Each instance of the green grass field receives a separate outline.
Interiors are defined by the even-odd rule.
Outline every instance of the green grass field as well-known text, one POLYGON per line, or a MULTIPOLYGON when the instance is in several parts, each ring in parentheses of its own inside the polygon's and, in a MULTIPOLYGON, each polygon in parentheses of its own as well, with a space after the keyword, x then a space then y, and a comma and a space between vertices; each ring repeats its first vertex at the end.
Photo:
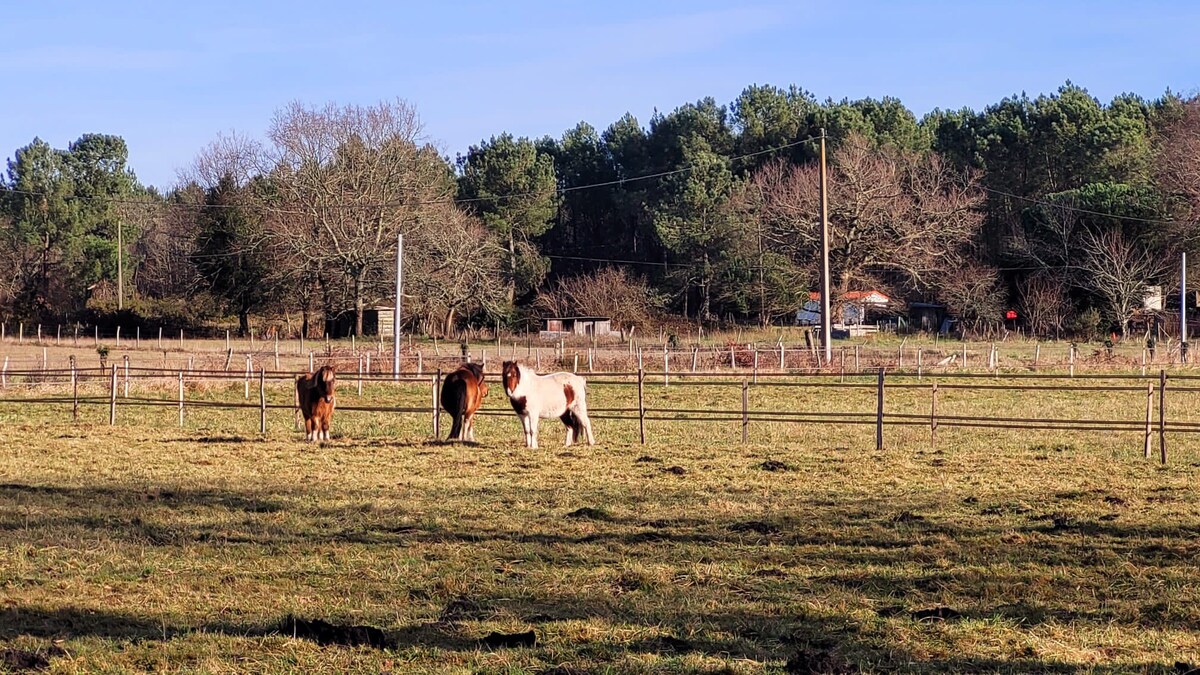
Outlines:
MULTIPOLYGON (((1177 662, 1200 662, 1200 499, 1200 446, 1188 436, 1171 435, 1168 465, 1142 459, 1141 433, 942 429, 935 449, 926 427, 888 427, 885 451, 875 451, 874 427, 754 423, 743 445, 740 420, 694 423, 651 420, 647 445, 638 444, 637 421, 596 419, 598 446, 563 449, 561 427, 543 421, 541 450, 522 448, 520 427, 495 387, 477 428, 478 446, 433 443, 430 414, 339 412, 330 444, 306 444, 287 410, 270 410, 267 436, 258 435, 258 411, 191 407, 181 429, 175 408, 119 407, 117 427, 107 426, 107 406, 88 406, 74 423, 68 406, 0 406, 0 632, 1 668, 46 660, 52 672, 176 670, 210 672, 786 672, 940 672, 1169 673, 1177 662), (288 615, 382 628, 387 648, 324 646, 280 632, 279 623, 288 615), (488 649, 481 641, 491 632, 536 632, 534 647, 488 649)), ((944 391, 938 403, 942 414, 1143 419, 1145 393, 944 391)), ((753 409, 874 411, 874 389, 750 389, 753 409)), ((648 406, 740 410, 741 388, 649 384, 648 406)), ((362 405, 429 405, 429 386, 370 385, 362 405)), ((632 387, 590 386, 592 408, 635 406, 632 387)), ((929 412, 927 389, 889 391, 888 412, 929 412)), ((241 385, 194 387, 189 399, 243 401, 241 385)), ((1183 394, 1168 399, 1172 419, 1189 420, 1194 401, 1183 394)), ((359 405, 352 386, 342 383, 340 405, 359 405)), ((289 404, 289 391, 271 388, 272 403, 289 404)), ((166 382, 151 393, 171 400, 175 390, 166 382)))

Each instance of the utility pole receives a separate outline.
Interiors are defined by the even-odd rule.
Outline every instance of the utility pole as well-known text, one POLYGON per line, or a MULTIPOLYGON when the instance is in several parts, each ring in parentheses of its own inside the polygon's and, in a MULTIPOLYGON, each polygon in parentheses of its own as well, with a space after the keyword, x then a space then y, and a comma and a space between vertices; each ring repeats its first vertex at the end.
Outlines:
POLYGON ((831 363, 832 358, 832 346, 831 297, 829 239, 828 206, 826 162, 826 130, 822 128, 820 140, 820 203, 821 235, 821 334, 825 364, 831 363))
POLYGON ((1185 364, 1188 362, 1187 321, 1187 281, 1186 252, 1181 254, 1181 299, 1180 310, 1181 332, 1180 354, 1181 362, 1185 364))
POLYGON ((395 288, 396 294, 393 321, 393 379, 398 379, 400 371, 401 317, 402 301, 402 271, 403 249, 403 234, 398 234, 396 261, 396 279, 395 288))
POLYGON ((118 310, 123 310, 123 238, 121 221, 118 218, 117 225, 117 251, 118 259, 117 282, 118 310))

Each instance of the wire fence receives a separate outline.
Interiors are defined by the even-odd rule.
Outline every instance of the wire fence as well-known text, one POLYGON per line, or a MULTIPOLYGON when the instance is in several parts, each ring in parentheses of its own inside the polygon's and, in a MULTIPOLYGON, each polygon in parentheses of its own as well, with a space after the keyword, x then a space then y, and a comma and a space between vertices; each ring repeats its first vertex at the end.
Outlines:
MULTIPOLYGON (((939 430, 957 428, 1021 431, 1120 432, 1139 435, 1144 457, 1151 457, 1155 448, 1161 462, 1167 462, 1168 435, 1200 433, 1200 422, 1191 420, 1185 405, 1169 417, 1167 401, 1177 396, 1200 393, 1200 375, 1181 373, 1078 373, 1074 374, 941 372, 932 375, 875 368, 846 372, 757 372, 755 377, 726 371, 684 372, 634 370, 609 372, 588 378, 589 387, 616 387, 631 405, 589 408, 592 418, 636 422, 640 441, 646 443, 647 424, 740 423, 743 442, 747 441, 751 424, 874 426, 876 449, 884 450, 887 427, 925 427, 936 447, 939 430), (1013 392, 1036 397, 1064 393, 1084 396, 1084 402, 1099 402, 1116 395, 1128 396, 1121 416, 1054 417, 1045 415, 947 414, 938 404, 950 391, 982 396, 989 392, 1013 392), (647 387, 714 387, 724 391, 740 389, 741 407, 684 406, 653 403, 647 393, 647 387), (782 390, 818 392, 822 401, 848 402, 857 394, 858 409, 837 410, 750 406, 750 391, 767 393, 766 401, 782 390), (888 405, 898 394, 907 396, 901 409, 888 405), (926 412, 914 412, 917 405, 927 405, 926 412), (873 393, 873 405, 863 405, 873 393)), ((117 424, 119 410, 140 407, 176 407, 179 425, 184 426, 188 409, 253 409, 259 411, 260 433, 266 433, 268 410, 297 410, 294 403, 269 402, 268 390, 279 400, 281 390, 294 390, 296 373, 248 365, 244 371, 133 366, 127 361, 105 367, 6 369, 0 375, 0 404, 34 404, 70 407, 72 418, 78 420, 81 406, 108 406, 108 424, 117 424), (213 388, 221 396, 241 384, 242 400, 209 400, 197 394, 213 388)), ((440 389, 444 371, 439 367, 429 371, 410 371, 399 374, 357 371, 339 373, 339 411, 429 416, 433 436, 440 437, 440 389), (369 405, 346 400, 347 387, 361 399, 364 386, 415 387, 429 392, 426 405, 369 405)), ((503 409, 484 409, 480 415, 507 415, 503 409)), ((487 375, 499 380, 498 371, 487 375)))

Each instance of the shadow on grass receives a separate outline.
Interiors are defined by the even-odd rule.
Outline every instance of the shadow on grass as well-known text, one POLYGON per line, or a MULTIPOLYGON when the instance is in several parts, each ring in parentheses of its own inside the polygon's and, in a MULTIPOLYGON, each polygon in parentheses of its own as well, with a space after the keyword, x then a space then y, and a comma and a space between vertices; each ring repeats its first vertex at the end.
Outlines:
MULTIPOLYGON (((718 613, 695 617, 661 616, 652 612, 638 618, 671 633, 654 638, 614 644, 590 642, 578 646, 576 657, 602 663, 617 659, 624 652, 651 653, 666 656, 691 654, 752 659, 784 666, 786 673, 852 673, 864 668, 905 673, 1095 673, 1104 675, 1131 672, 1167 675, 1179 669, 1162 663, 1106 665, 1079 665, 1027 657, 1000 659, 953 658, 921 660, 899 648, 882 644, 880 638, 847 619, 822 619, 800 616, 762 616, 746 613, 718 613), (738 637, 718 640, 687 632, 687 624, 694 624, 697 617, 711 629, 706 632, 738 637)), ((222 623, 179 626, 150 617, 106 610, 75 607, 55 609, 16 606, 0 609, 0 640, 11 640, 19 636, 52 639, 96 638, 133 643, 181 639, 192 633, 219 634, 235 638, 275 637, 313 640, 327 648, 435 649, 448 652, 471 652, 483 648, 483 641, 465 637, 455 621, 423 623, 383 631, 381 640, 340 643, 323 640, 308 632, 296 638, 286 630, 290 616, 266 625, 234 625, 222 623)), ((548 622, 547 610, 575 620, 609 616, 609 609, 581 604, 578 598, 542 599, 510 602, 509 611, 532 614, 535 624, 548 622)), ((554 648, 554 659, 562 661, 562 644, 554 648)))
MULTIPOLYGON (((883 623, 913 621, 905 630, 922 630, 912 614, 940 595, 955 597, 953 621, 1008 621, 1024 627, 1045 623, 1106 625, 1118 621, 1155 629, 1200 630, 1200 615, 1178 609, 1154 593, 1119 610, 1073 607, 1079 584, 1106 584, 1117 563, 1142 566, 1148 587, 1170 567, 1173 574, 1193 560, 1199 527, 1193 522, 1147 527, 1028 513, 990 514, 982 504, 949 517, 924 516, 918 503, 903 511, 885 500, 823 506, 803 515, 773 515, 752 519, 693 513, 669 519, 581 518, 566 509, 516 530, 483 521, 443 525, 416 519, 401 509, 378 509, 367 503, 318 508, 307 493, 43 486, 11 482, 0 486, 0 544, 53 539, 64 527, 88 530, 87 538, 166 547, 212 543, 259 546, 347 544, 396 547, 446 545, 459 550, 464 544, 511 555, 512 543, 532 547, 519 554, 567 565, 594 567, 670 557, 701 564, 738 560, 745 575, 721 579, 704 605, 674 602, 675 581, 625 587, 555 595, 542 588, 521 585, 518 592, 471 599, 474 604, 536 626, 575 621, 628 624, 655 629, 660 635, 627 643, 587 642, 569 645, 581 658, 616 659, 622 650, 668 655, 692 653, 813 666, 818 671, 884 669, 905 672, 1172 672, 1160 663, 1084 667, 1021 656, 1012 660, 962 659, 926 660, 889 640, 883 623), (798 582, 815 597, 855 596, 876 609, 876 616, 865 620, 861 611, 831 617, 798 614, 782 601, 798 582), (946 553, 928 548, 952 541, 960 565, 948 571, 927 568, 946 553), (1030 588, 1031 599, 1015 603, 998 602, 1005 588, 1030 588), (1046 568, 1076 570, 1049 583, 1041 575, 1046 568), (761 613, 731 610, 738 603, 767 606, 761 613), (788 576, 794 564, 808 567, 802 581, 788 576), (1098 550, 1114 559, 1112 564, 1087 558, 1098 550), (753 568, 764 564, 770 575, 756 576, 753 568), (703 612, 679 608, 703 605, 703 612)), ((177 624, 156 617, 90 608, 50 609, 18 606, 0 608, 0 638, 92 636, 116 640, 168 640, 194 631, 256 637, 280 634, 279 625, 177 624)), ((490 614, 467 615, 385 630, 388 646, 467 651, 479 648, 479 641, 465 636, 466 622, 487 620, 490 614)), ((924 513, 941 513, 932 503, 924 513)))

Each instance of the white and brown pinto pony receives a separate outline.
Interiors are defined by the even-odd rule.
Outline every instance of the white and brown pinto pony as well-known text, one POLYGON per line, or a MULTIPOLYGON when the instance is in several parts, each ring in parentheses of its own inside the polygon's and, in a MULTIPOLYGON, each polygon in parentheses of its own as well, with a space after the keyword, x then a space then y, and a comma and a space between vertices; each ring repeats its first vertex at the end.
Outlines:
POLYGON ((590 446, 595 442, 587 412, 586 397, 586 381, 576 374, 564 372, 539 375, 523 364, 513 361, 506 361, 503 365, 503 385, 514 410, 522 420, 527 448, 538 448, 538 425, 541 418, 559 418, 567 428, 565 445, 569 446, 584 433, 590 446))
POLYGON ((476 363, 465 363, 445 378, 442 386, 440 398, 443 409, 449 413, 453 421, 448 440, 474 441, 474 418, 488 392, 488 387, 484 380, 484 374, 482 366, 476 363))
POLYGON ((336 379, 334 369, 327 365, 320 368, 314 373, 299 376, 296 383, 297 405, 304 418, 306 439, 311 441, 322 440, 329 440, 329 427, 335 404, 335 391, 336 379))

